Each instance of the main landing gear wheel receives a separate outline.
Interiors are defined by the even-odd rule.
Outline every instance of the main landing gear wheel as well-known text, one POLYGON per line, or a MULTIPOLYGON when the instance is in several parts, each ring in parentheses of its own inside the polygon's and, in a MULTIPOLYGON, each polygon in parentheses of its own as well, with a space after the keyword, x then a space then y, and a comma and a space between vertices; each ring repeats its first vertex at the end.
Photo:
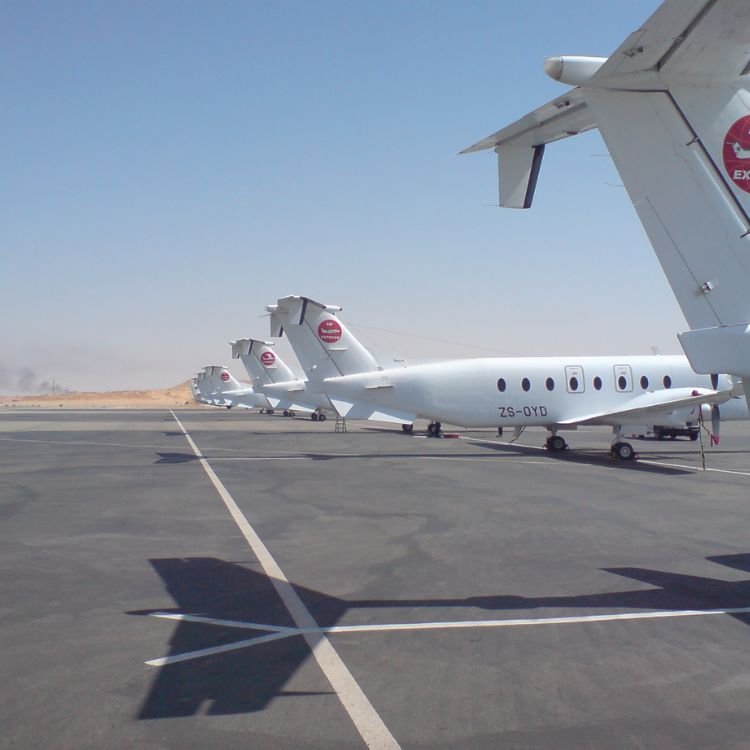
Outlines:
POLYGON ((567 443, 560 435, 554 435, 547 438, 546 445, 547 449, 551 452, 561 452, 567 449, 567 443))
POLYGON ((289 417, 290 415, 290 411, 286 409, 284 409, 283 412, 283 416, 285 417, 289 417))
POLYGON ((322 421, 326 421, 327 417, 324 413, 319 413, 318 416, 318 420, 322 422, 322 421))
POLYGON ((636 454, 631 444, 624 442, 613 443, 611 447, 611 451, 613 455, 622 460, 633 460, 636 458, 636 454))
POLYGON ((436 437, 436 438, 441 436, 441 430, 442 426, 440 422, 432 422, 427 426, 427 431, 428 435, 432 437, 436 437))
POLYGON ((314 421, 318 421, 319 417, 318 413, 317 412, 313 412, 311 415, 311 419, 314 421))
POLYGON ((404 433, 411 434, 413 431, 414 425, 412 424, 402 424, 401 426, 404 433))

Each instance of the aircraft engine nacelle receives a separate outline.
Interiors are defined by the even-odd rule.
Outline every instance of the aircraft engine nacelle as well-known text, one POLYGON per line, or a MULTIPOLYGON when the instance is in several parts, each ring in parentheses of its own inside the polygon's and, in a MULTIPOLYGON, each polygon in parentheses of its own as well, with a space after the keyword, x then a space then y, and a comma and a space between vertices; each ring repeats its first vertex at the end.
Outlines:
POLYGON ((543 66, 545 73, 552 78, 562 83, 574 86, 582 85, 592 78, 607 60, 608 58, 579 56, 559 56, 545 59, 543 66))

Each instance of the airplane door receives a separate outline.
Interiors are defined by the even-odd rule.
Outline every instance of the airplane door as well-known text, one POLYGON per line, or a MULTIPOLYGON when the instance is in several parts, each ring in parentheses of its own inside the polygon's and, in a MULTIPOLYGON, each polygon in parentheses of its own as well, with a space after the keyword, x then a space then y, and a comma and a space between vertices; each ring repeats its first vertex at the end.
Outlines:
POLYGON ((567 391, 570 393, 582 393, 585 389, 585 384, 583 368, 579 366, 566 366, 565 369, 567 391))
POLYGON ((615 389, 618 392, 631 392, 633 388, 633 384, 631 367, 627 365, 617 365, 613 367, 614 371, 615 389))

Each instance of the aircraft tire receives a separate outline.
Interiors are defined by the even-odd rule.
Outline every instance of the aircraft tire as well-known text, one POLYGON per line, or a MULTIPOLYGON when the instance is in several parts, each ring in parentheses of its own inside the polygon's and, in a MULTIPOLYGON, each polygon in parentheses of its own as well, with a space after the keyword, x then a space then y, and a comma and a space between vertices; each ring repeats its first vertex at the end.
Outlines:
POLYGON ((283 416, 285 417, 289 417, 290 415, 290 414, 289 410, 285 409, 284 411, 283 409, 283 416))
POLYGON ((625 461, 632 460, 635 458, 635 452, 631 444, 624 442, 616 443, 612 446, 612 453, 618 458, 625 461))
POLYGON ((316 411, 311 414, 311 417, 312 421, 318 421, 319 416, 316 411))
POLYGON ((327 418, 325 414, 323 413, 319 413, 318 418, 319 421, 326 421, 327 418))
POLYGON ((411 424, 402 424, 401 426, 404 433, 411 434, 413 431, 414 426, 412 422, 411 424))
POLYGON ((564 451, 567 447, 567 443, 561 436, 557 435, 552 435, 547 441, 547 447, 549 451, 554 452, 559 452, 564 451))

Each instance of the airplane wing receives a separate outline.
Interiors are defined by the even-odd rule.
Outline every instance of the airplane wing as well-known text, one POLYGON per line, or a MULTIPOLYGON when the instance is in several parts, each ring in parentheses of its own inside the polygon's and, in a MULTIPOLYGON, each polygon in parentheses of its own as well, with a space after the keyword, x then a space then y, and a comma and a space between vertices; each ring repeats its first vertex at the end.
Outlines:
POLYGON ((460 152, 464 154, 494 148, 498 156, 498 162, 500 206, 514 208, 527 208, 531 206, 544 151, 544 145, 594 128, 596 124, 580 89, 574 88, 504 128, 460 152))
POLYGON ((718 391, 702 388, 676 388, 649 392, 632 398, 618 409, 598 412, 562 420, 556 423, 560 425, 590 425, 605 424, 609 425, 637 423, 660 414, 668 414, 678 409, 709 403, 714 404, 722 403, 731 397, 730 391, 718 391))
POLYGON ((591 79, 592 86, 604 79, 631 75, 651 70, 658 72, 660 78, 676 83, 679 79, 712 78, 733 78, 747 73, 750 60, 750 10, 744 0, 665 0, 641 28, 631 34, 591 79))

